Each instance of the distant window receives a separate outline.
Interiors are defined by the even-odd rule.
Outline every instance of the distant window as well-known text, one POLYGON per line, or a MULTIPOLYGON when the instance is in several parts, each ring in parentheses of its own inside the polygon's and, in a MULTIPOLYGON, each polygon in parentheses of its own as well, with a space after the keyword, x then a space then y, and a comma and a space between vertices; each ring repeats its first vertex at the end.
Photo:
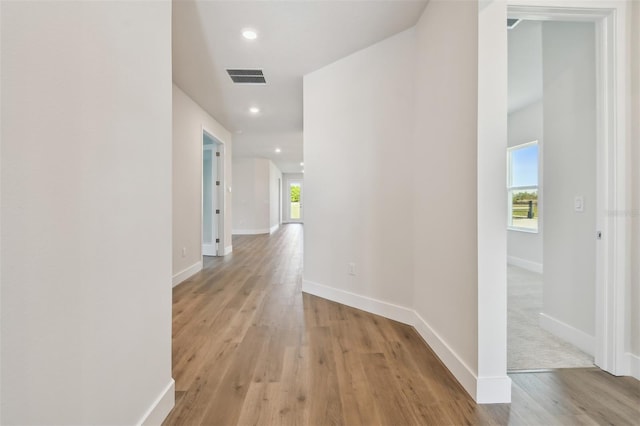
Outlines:
POLYGON ((508 225, 509 229, 533 232, 538 232, 538 221, 539 217, 538 206, 538 141, 532 142, 508 148, 507 153, 507 167, 508 215, 508 225))

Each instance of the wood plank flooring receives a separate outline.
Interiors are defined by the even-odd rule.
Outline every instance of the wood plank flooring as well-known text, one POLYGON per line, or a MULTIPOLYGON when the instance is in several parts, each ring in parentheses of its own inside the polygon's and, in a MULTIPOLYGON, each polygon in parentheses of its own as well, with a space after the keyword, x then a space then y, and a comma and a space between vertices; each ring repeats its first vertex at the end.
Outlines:
POLYGON ((411 327, 322 299, 301 293, 302 249, 302 224, 282 226, 274 235, 234 236, 232 255, 222 258, 207 258, 203 271, 174 289, 173 316, 173 376, 176 381, 176 406, 163 424, 170 425, 416 425, 499 424, 545 425, 558 424, 640 424, 640 382, 634 379, 613 377, 597 369, 559 370, 547 373, 513 374, 513 404, 476 405, 411 327))

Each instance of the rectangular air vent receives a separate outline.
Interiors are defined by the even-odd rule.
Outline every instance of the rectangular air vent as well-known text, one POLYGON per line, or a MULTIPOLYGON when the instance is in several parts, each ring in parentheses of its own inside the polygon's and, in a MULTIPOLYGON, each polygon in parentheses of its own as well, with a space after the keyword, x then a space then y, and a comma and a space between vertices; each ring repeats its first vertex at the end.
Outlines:
POLYGON ((262 69, 227 69, 228 74, 234 83, 241 84, 266 84, 266 81, 264 77, 262 69))

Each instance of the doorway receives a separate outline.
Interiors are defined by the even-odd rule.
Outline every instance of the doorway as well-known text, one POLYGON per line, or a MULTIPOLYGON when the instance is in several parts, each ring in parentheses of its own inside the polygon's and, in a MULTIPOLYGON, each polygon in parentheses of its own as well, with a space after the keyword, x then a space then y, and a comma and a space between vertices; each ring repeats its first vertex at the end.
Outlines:
POLYGON ((278 177, 278 225, 282 224, 282 204, 283 206, 282 197, 282 179, 278 177))
MULTIPOLYGON (((596 90, 596 114, 593 120, 596 124, 595 195, 591 197, 590 208, 595 209, 595 228, 584 238, 589 238, 591 244, 595 244, 595 256, 592 264, 582 259, 581 269, 592 269, 595 277, 593 335, 578 333, 592 347, 595 365, 611 373, 621 375, 630 374, 625 355, 625 339, 628 334, 627 308, 624 296, 629 289, 624 277, 628 267, 627 247, 628 223, 612 212, 624 211, 628 198, 629 179, 624 174, 630 162, 625 158, 626 128, 625 104, 628 100, 627 83, 624 77, 628 64, 626 16, 628 12, 628 3, 615 4, 596 1, 570 7, 561 2, 548 1, 543 4, 536 0, 522 0, 508 6, 508 18, 549 21, 585 22, 595 24, 596 90)), ((571 212, 579 212, 587 208, 587 197, 574 192, 571 197, 565 197, 564 208, 571 212)), ((500 92, 498 79, 489 74, 482 74, 483 79, 498 91, 491 100, 482 93, 481 105, 495 104, 496 97, 506 100, 506 92, 500 92)), ((548 210, 549 194, 543 183, 540 193, 541 220, 543 232, 547 230, 545 222, 552 215, 548 210)), ((501 6, 486 9, 484 21, 498 23, 501 6)), ((503 127, 497 125, 501 120, 486 113, 487 121, 483 125, 484 130, 489 123, 496 125, 497 130, 506 128, 506 119, 503 127)), ((480 32, 485 38, 490 34, 498 38, 503 37, 488 26, 480 32)), ((493 58, 494 62, 506 58, 506 52, 499 49, 493 58)), ((491 146, 490 139, 481 139, 478 147, 491 146)), ((592 295, 585 293, 579 294, 573 293, 572 297, 579 298, 592 295)), ((557 331, 569 324, 567 320, 564 325, 557 322, 557 331)), ((486 48, 483 59, 493 56, 486 48)), ((573 119, 571 111, 565 118, 569 121, 573 119)), ((490 69, 483 63, 480 70, 490 69)), ((498 269, 491 269, 491 273, 499 273, 498 269)), ((575 152, 578 163, 581 156, 575 152)), ((486 245, 488 241, 482 241, 479 245, 486 245)), ((580 260, 580 256, 576 255, 573 260, 580 260)), ((544 274, 548 272, 545 263, 544 274)), ((488 294, 481 290, 480 295, 488 294)))
POLYGON ((221 189, 224 188, 222 167, 223 165, 222 159, 223 145, 214 137, 203 128, 202 164, 202 256, 219 256, 223 255, 224 249, 223 245, 224 203, 224 194, 221 189))
POLYGON ((287 210, 289 222, 298 223, 303 223, 303 184, 301 180, 289 180, 287 187, 288 188, 287 195, 287 210))
POLYGON ((508 24, 508 131, 507 166, 508 232, 507 245, 508 275, 508 370, 586 367, 593 367, 595 346, 596 244, 596 214, 597 210, 596 179, 597 126, 596 27, 594 22, 551 21, 512 19, 508 24))

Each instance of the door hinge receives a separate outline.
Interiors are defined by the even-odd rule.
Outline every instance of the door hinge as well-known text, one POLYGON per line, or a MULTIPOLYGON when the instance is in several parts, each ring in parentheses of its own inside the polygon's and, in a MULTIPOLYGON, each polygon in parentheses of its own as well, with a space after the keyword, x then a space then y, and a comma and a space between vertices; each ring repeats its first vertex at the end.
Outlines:
POLYGON ((218 214, 220 214, 220 210, 218 209, 216 209, 215 213, 218 214))
POLYGON ((219 186, 220 185, 220 181, 216 181, 216 186, 219 186))
POLYGON ((216 238, 215 241, 217 243, 221 242, 220 241, 219 238, 216 238))
POLYGON ((220 157, 220 152, 216 152, 216 157, 220 157))

